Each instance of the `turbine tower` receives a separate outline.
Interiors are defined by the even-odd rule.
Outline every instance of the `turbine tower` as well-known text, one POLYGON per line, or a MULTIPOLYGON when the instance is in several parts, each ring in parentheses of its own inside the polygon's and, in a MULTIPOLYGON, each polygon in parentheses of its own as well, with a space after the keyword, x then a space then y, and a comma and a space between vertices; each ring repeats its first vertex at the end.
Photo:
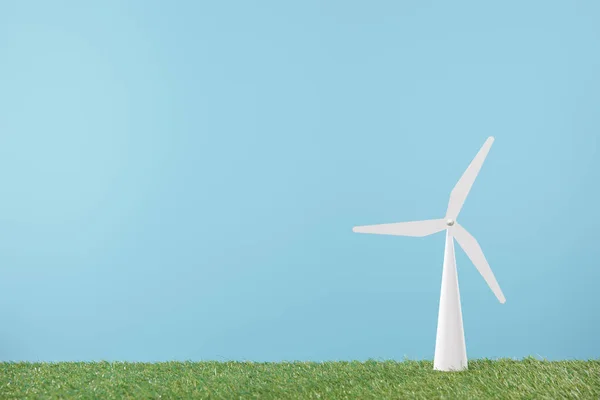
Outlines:
POLYGON ((359 233, 421 237, 428 236, 445 230, 446 234, 440 300, 434 361, 434 369, 442 371, 457 371, 467 369, 468 365, 467 359, 458 281, 454 248, 454 238, 458 242, 501 303, 505 303, 505 298, 477 240, 462 226, 457 221, 458 215, 494 141, 494 137, 489 137, 465 171, 451 192, 445 218, 439 219, 353 227, 353 231, 359 233))

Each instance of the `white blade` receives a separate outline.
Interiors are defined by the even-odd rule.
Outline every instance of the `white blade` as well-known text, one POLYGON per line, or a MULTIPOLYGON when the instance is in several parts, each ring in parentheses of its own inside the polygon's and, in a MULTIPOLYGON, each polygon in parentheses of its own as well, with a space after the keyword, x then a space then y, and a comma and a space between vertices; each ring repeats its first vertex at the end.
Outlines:
POLYGON ((446 220, 442 219, 435 219, 433 220, 427 220, 406 222, 385 224, 374 225, 354 227, 352 232, 373 234, 392 235, 403 236, 424 237, 441 231, 447 228, 446 220))
POLYGON ((451 192, 446 215, 446 218, 456 220, 471 188, 480 170, 491 147, 494 141, 494 137, 489 137, 465 171, 451 192))
POLYGON ((452 234, 483 277, 486 282, 501 303, 505 303, 505 298, 488 263, 480 246, 474 237, 463 227, 459 224, 457 222, 452 230, 452 234))

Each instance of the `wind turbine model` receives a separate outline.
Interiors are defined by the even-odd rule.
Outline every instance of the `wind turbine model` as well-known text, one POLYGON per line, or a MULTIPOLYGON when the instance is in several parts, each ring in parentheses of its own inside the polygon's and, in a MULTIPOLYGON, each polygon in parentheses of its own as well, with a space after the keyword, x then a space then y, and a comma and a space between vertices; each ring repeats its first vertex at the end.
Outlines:
POLYGON ((505 298, 485 257, 476 239, 456 221, 457 217, 493 143, 494 137, 489 137, 457 183, 451 193, 445 217, 446 218, 407 222, 354 227, 353 232, 376 234, 404 236, 423 237, 445 230, 446 234, 444 259, 434 362, 434 369, 442 371, 454 371, 466 369, 468 365, 467 359, 454 248, 454 238, 458 242, 480 273, 500 302, 505 304, 505 298))

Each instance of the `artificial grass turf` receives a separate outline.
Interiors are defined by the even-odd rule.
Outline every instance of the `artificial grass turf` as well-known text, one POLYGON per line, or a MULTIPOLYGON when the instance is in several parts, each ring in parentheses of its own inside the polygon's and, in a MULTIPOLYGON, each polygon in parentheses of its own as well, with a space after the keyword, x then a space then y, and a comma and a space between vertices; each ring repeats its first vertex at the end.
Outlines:
POLYGON ((467 371, 449 373, 432 371, 432 361, 407 361, 327 362, 321 363, 299 362, 280 363, 214 362, 112 363, 107 362, 87 363, 76 362, 54 363, 0 363, 0 399, 156 399, 251 399, 488 399, 600 399, 600 360, 551 362, 527 358, 523 360, 471 360, 467 371))

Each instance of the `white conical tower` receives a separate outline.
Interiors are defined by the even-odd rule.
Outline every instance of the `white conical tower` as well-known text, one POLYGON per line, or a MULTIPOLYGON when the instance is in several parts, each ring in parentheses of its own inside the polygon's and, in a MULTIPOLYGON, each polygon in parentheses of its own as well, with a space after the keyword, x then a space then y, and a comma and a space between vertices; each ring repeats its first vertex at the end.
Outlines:
MULTIPOLYGON (((441 291, 439 307, 434 363, 434 369, 444 371, 459 371, 467 368, 467 359, 461 308, 459 287, 454 249, 454 240, 452 236, 452 228, 450 227, 446 232, 445 248, 442 277, 441 291)), ((454 225, 450 220, 447 225, 454 225)))

